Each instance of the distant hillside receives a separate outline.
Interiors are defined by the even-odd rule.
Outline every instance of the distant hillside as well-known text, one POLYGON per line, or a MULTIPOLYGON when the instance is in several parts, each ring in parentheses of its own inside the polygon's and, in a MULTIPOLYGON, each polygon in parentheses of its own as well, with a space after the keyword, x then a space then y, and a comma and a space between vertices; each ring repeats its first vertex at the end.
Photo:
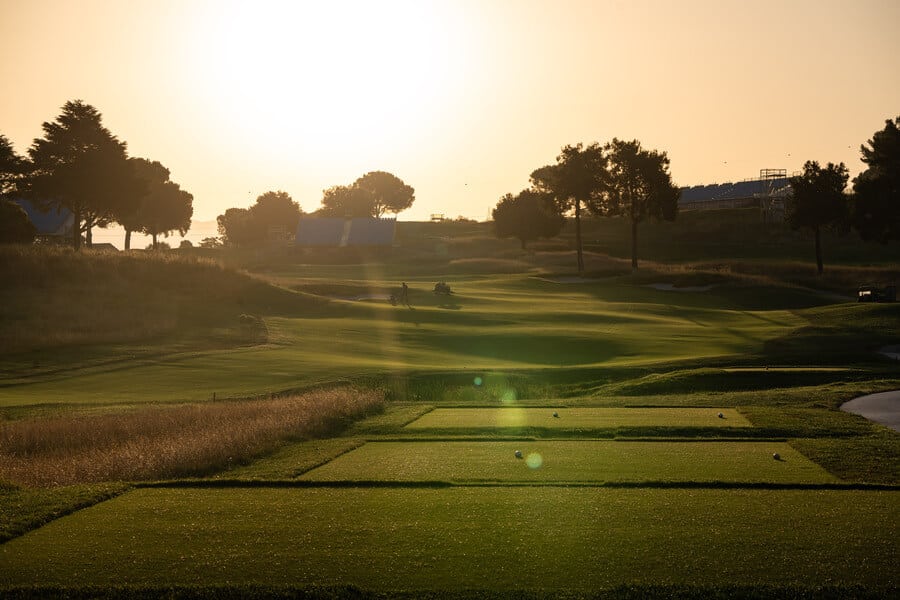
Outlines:
POLYGON ((84 251, 77 253, 65 248, 0 246, 0 275, 4 284, 0 292, 0 355, 45 348, 78 347, 95 344, 135 344, 163 338, 215 345, 260 341, 259 334, 242 315, 276 314, 299 315, 319 311, 327 303, 321 299, 279 288, 210 260, 177 253, 132 252, 126 253, 84 251))

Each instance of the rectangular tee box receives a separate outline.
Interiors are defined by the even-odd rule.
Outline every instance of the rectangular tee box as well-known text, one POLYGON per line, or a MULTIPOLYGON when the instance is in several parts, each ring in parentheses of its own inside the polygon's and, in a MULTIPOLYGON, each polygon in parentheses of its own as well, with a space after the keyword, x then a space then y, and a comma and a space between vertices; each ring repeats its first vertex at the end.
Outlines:
POLYGON ((485 483, 584 483, 697 482, 806 484, 815 483, 831 483, 839 481, 784 442, 706 441, 637 441, 589 440, 575 441, 529 440, 525 441, 446 441, 371 442, 301 476, 302 480, 325 482, 354 481, 485 483))
POLYGON ((506 407, 502 408, 438 408, 424 415, 406 426, 406 430, 448 429, 484 429, 537 427, 555 429, 607 429, 621 427, 752 427, 751 423, 734 409, 706 408, 533 408, 506 407))

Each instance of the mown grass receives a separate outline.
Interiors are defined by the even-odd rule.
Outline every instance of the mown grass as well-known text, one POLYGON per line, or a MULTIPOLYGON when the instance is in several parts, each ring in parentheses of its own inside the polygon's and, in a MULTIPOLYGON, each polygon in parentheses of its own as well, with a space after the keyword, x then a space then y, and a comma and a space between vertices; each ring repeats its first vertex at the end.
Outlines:
POLYGON ((311 391, 304 394, 269 399, 145 409, 129 412, 72 418, 62 417, 8 421, 0 425, 0 478, 28 486, 55 486, 104 481, 130 481, 205 475, 242 463, 272 451, 282 442, 334 434, 351 422, 383 408, 383 393, 346 387, 311 391))
POLYGON ((60 517, 109 499, 127 491, 128 485, 121 483, 108 483, 102 484, 68 486, 49 489, 33 488, 26 488, 0 483, 0 543, 21 535, 60 517))
POLYGON ((333 481, 492 482, 701 482, 834 483, 835 478, 783 442, 600 441, 522 440, 518 441, 423 441, 371 442, 301 476, 304 481, 333 481), (522 452, 522 459, 515 456, 516 450, 522 452), (777 451, 781 460, 772 460, 777 451))
POLYGON ((582 594, 624 585, 753 586, 802 586, 859 585, 870 591, 896 587, 897 527, 897 492, 819 490, 666 490, 545 487, 515 488, 475 488, 431 489, 142 489, 77 513, 0 546, 0 569, 6 585, 120 586, 241 584, 354 586, 373 591, 412 590, 572 591, 582 594))

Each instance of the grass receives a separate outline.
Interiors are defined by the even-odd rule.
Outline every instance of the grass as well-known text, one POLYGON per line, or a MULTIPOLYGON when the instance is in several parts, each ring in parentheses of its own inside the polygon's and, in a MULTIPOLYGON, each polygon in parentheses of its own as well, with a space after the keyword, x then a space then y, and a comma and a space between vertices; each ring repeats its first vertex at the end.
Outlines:
POLYGON ((380 481, 477 483, 482 482, 524 482, 537 484, 551 482, 692 482, 831 483, 837 480, 784 442, 695 442, 518 440, 514 441, 425 441, 371 442, 300 477, 305 481, 380 481), (515 450, 522 451, 523 459, 515 458, 515 450), (772 460, 776 451, 782 460, 772 460))
POLYGON ((244 254, 227 257, 254 275, 187 253, 163 255, 1 250, 0 271, 12 285, 0 292, 0 337, 0 390, 0 478, 13 479, 11 464, 33 484, 89 480, 105 461, 139 470, 167 455, 152 472, 109 470, 100 480, 158 480, 159 489, 139 489, 85 510, 75 510, 127 489, 123 483, 48 488, 6 486, 0 492, 4 539, 39 529, 0 545, 0 587, 45 585, 48 594, 134 592, 189 585, 200 595, 263 585, 354 596, 395 589, 443 594, 589 594, 622 589, 701 597, 739 593, 807 597, 824 588, 874 597, 896 589, 900 436, 836 408, 853 396, 900 387, 897 367, 872 351, 900 339, 900 306, 866 306, 837 299, 855 279, 878 280, 897 271, 890 248, 876 253, 836 239, 846 262, 817 279, 804 261, 809 241, 751 225, 744 214, 685 215, 678 225, 641 225, 642 258, 679 257, 692 263, 645 262, 633 275, 616 248, 627 240, 615 219, 585 225, 589 237, 614 255, 586 252, 590 278, 572 279, 574 257, 565 239, 542 243, 524 254, 511 242, 488 239, 480 224, 400 226, 401 249, 383 255, 337 252, 294 257, 244 254), (335 385, 378 391, 375 399, 318 429, 302 418, 344 410, 334 398, 300 410, 286 399, 335 385), (393 289, 401 280, 411 284, 412 310, 375 300, 341 301, 393 289), (704 293, 652 289, 654 283, 713 287, 704 293), (439 279, 452 284, 450 298, 429 293, 439 279), (240 315, 253 315, 257 330, 243 331, 240 315), (642 435, 641 441, 599 438, 642 435), (203 458, 214 445, 218 458, 203 458))
POLYGON ((371 590, 569 590, 582 593, 624 585, 765 586, 861 585, 870 591, 898 585, 895 563, 898 551, 897 530, 884 524, 897 517, 896 492, 785 490, 668 490, 538 487, 530 488, 366 489, 239 489, 230 490, 141 489, 59 520, 0 546, 0 570, 7 585, 130 586, 147 585, 352 585, 371 590))
POLYGON ((286 441, 335 434, 353 420, 383 409, 383 395, 373 391, 350 388, 337 388, 272 399, 159 408, 146 408, 135 411, 76 418, 61 417, 12 421, 0 425, 0 478, 29 486, 56 486, 90 482, 147 480, 209 474, 250 460, 273 450, 286 441))

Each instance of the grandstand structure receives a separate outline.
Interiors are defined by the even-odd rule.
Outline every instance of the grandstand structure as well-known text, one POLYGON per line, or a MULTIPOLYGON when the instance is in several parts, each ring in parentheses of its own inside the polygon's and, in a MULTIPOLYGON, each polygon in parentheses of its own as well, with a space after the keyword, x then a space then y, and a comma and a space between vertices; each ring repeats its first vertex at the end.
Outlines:
POLYGON ((735 183, 712 184, 681 188, 680 211, 691 210, 704 210, 728 208, 759 208, 765 220, 779 221, 784 219, 784 204, 791 191, 787 169, 761 169, 759 177, 735 183))
POLYGON ((394 241, 396 218, 333 218, 301 217, 299 222, 295 239, 295 247, 365 247, 392 246, 394 241))

